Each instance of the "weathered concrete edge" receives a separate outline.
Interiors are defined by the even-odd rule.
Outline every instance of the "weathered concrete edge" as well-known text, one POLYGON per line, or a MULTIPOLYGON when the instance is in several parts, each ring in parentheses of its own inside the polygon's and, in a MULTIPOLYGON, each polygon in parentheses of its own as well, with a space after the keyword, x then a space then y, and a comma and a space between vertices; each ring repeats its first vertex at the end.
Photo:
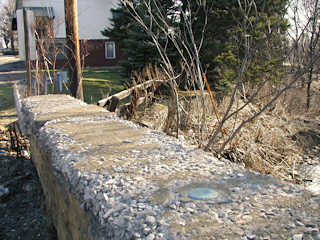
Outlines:
MULTIPOLYGON (((42 128, 46 121, 35 121, 38 114, 43 114, 43 112, 35 111, 39 107, 26 104, 26 98, 20 93, 24 91, 24 84, 14 85, 14 93, 21 131, 30 138, 30 147, 31 155, 40 179, 46 200, 46 206, 48 214, 50 215, 57 230, 58 239, 97 239, 94 233, 99 232, 103 233, 103 227, 98 223, 96 218, 90 211, 86 211, 81 208, 80 203, 70 192, 71 186, 65 179, 65 176, 55 169, 52 157, 53 152, 48 152, 44 147, 45 143, 39 137, 42 128)), ((69 96, 65 96, 71 101, 72 101, 74 106, 85 106, 88 105, 69 96)), ((71 107, 62 103, 61 109, 71 107)), ((49 110, 45 107, 43 107, 45 111, 49 110)), ((46 137, 50 138, 50 134, 46 137)))
MULTIPOLYGON (((94 239, 94 237, 89 230, 89 223, 91 220, 91 226, 95 219, 93 215, 82 210, 77 199, 70 193, 68 184, 63 180, 63 176, 56 172, 53 166, 51 155, 46 152, 41 145, 36 136, 32 134, 29 135, 30 141, 30 150, 32 154, 32 159, 36 167, 45 197, 46 201, 46 210, 50 217, 51 217, 57 232, 58 239, 94 239)), ((94 227, 97 224, 93 224, 94 227)))
MULTIPOLYGON (((20 124, 20 122, 23 122, 19 120, 22 118, 21 109, 21 102, 24 97, 24 92, 25 84, 24 86, 23 81, 20 81, 20 82, 13 84, 13 93, 15 105, 17 112, 17 116, 20 124)), ((24 132, 23 132, 24 134, 26 133, 24 132)))

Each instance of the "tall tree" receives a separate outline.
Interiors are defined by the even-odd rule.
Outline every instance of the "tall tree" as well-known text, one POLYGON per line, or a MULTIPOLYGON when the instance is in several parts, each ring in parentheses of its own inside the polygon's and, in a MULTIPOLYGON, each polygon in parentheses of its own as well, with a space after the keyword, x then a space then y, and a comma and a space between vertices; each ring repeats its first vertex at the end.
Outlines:
MULTIPOLYGON (((285 35, 288 25, 284 17, 286 10, 286 0, 265 0, 261 1, 249 0, 239 0, 236 7, 230 7, 235 25, 226 26, 230 34, 230 38, 226 38, 227 47, 222 49, 218 56, 211 56, 215 60, 220 57, 220 63, 218 67, 222 67, 233 75, 229 79, 233 86, 231 98, 222 118, 218 119, 218 123, 205 149, 208 150, 212 144, 219 143, 217 154, 221 153, 226 145, 236 136, 243 126, 258 116, 276 101, 282 93, 288 89, 320 58, 319 54, 311 61, 303 71, 287 83, 283 83, 277 92, 270 92, 270 99, 259 109, 255 109, 250 117, 237 121, 238 113, 250 104, 258 100, 258 95, 267 83, 271 85, 283 66, 283 61, 292 53, 291 49, 287 52, 285 35), (223 125, 231 118, 234 123, 234 128, 230 131, 225 139, 224 134, 223 125), (250 87, 249 95, 246 94, 250 87), (227 140, 220 142, 221 139, 227 140), (240 105, 239 101, 243 101, 240 105)), ((177 13, 180 17, 173 23, 167 22, 161 13, 159 5, 157 0, 138 2, 146 7, 147 14, 143 15, 138 11, 136 6, 130 0, 121 0, 127 5, 127 9, 132 11, 132 16, 143 28, 151 38, 159 53, 169 79, 175 79, 176 72, 167 54, 166 49, 161 43, 158 32, 154 31, 152 23, 155 23, 159 30, 164 33, 165 38, 171 41, 182 60, 182 65, 187 69, 191 79, 198 84, 199 89, 203 94, 204 87, 202 73, 210 71, 214 61, 210 62, 210 55, 206 55, 206 50, 202 47, 207 43, 214 43, 215 38, 212 34, 210 41, 207 42, 206 30, 209 26, 210 13, 217 11, 212 9, 213 5, 207 5, 209 1, 184 1, 177 13), (199 21, 203 13, 205 13, 203 20, 199 21), (203 61, 208 57, 208 62, 203 61), (144 16, 148 17, 146 22, 144 16)), ((175 99, 177 118, 177 128, 179 128, 179 111, 184 109, 179 102, 179 94, 176 90, 176 84, 172 83, 171 86, 175 95, 175 99)), ((203 130, 208 130, 204 124, 206 110, 202 108, 203 112, 199 114, 198 120, 199 128, 199 138, 203 130)), ((224 74, 224 70, 219 74, 224 74)))
MULTIPOLYGON (((304 0, 303 3, 304 8, 307 10, 307 19, 310 19, 311 23, 309 28, 308 29, 308 35, 307 33, 308 38, 307 42, 308 46, 306 56, 306 58, 313 60, 320 51, 320 1, 318 0, 304 0)), ((319 65, 317 68, 314 66, 309 69, 308 73, 307 82, 307 97, 306 110, 309 111, 311 104, 311 85, 315 78, 315 73, 318 69, 319 71, 319 65)))
MULTIPOLYGON (((121 64, 125 69, 126 72, 130 75, 132 71, 140 70, 146 66, 150 63, 155 64, 159 63, 160 56, 156 48, 153 44, 151 38, 136 20, 132 17, 132 11, 128 8, 122 3, 119 3, 118 8, 111 10, 113 14, 112 23, 112 27, 104 29, 102 32, 103 35, 108 37, 114 40, 122 42, 122 49, 128 58, 127 60, 123 60, 121 64)), ((142 4, 135 3, 135 8, 141 17, 142 15, 144 21, 148 26, 153 24, 146 9, 146 5, 142 4)), ((161 6, 165 9, 170 9, 174 2, 166 1, 161 0, 161 6)), ((158 31, 155 23, 152 31, 158 31)), ((159 38, 163 37, 160 32, 159 30, 159 38)))
MULTIPOLYGON (((167 15, 166 24, 174 29, 180 29, 181 34, 184 34, 184 43, 187 45, 192 43, 188 36, 188 31, 192 30, 196 44, 202 46, 199 53, 202 67, 207 74, 208 79, 214 89, 222 91, 225 94, 231 90, 239 67, 239 63, 244 55, 243 46, 241 40, 244 26, 240 27, 243 14, 240 6, 244 7, 249 4, 249 1, 239 0, 233 0, 229 1, 223 0, 191 1, 187 0, 175 1, 160 1, 147 1, 150 6, 150 12, 155 11, 155 22, 158 15, 157 11, 167 15), (191 17, 192 25, 192 29, 187 28, 183 19, 183 12, 189 12, 187 17, 191 17), (155 3, 162 8, 156 8, 155 3)), ((132 70, 140 69, 148 63, 158 63, 160 56, 152 42, 150 37, 132 17, 132 12, 121 3, 118 8, 112 11, 117 17, 112 19, 114 24, 111 28, 103 30, 103 34, 109 37, 123 42, 123 48, 130 60, 123 62, 129 74, 132 70)), ((281 48, 283 40, 279 38, 285 32, 288 25, 284 20, 285 8, 287 0, 262 0, 254 2, 256 11, 249 11, 249 23, 254 31, 248 32, 252 37, 252 41, 257 42, 264 38, 268 40, 268 47, 281 48), (270 34, 275 36, 272 41, 269 39, 270 34)), ((255 55, 256 60, 252 62, 251 69, 246 76, 250 82, 254 84, 257 80, 254 76, 260 76, 270 70, 277 61, 277 57, 271 57, 269 53, 263 53, 263 48, 255 55), (269 62, 260 62, 265 56, 269 56, 269 62)), ((153 23, 153 31, 164 39, 163 43, 167 43, 167 53, 177 64, 181 60, 175 49, 171 47, 171 42, 166 42, 167 39, 157 25, 150 20, 148 11, 146 1, 137 1, 135 8, 140 16, 144 16, 143 21, 148 25, 153 23)))
POLYGON ((2 3, 1 2, 0 19, 1 24, 0 27, 0 36, 8 49, 10 47, 13 52, 15 49, 15 45, 14 45, 16 37, 16 33, 12 30, 12 18, 14 10, 14 6, 15 2, 14 0, 9 0, 2 3))
POLYGON ((271 48, 279 48, 283 45, 284 35, 288 26, 285 19, 284 20, 287 0, 272 1, 274 0, 250 1, 243 0, 225 1, 212 1, 208 0, 207 4, 209 8, 208 23, 211 25, 206 28, 206 37, 202 54, 204 67, 208 72, 208 77, 216 90, 220 90, 226 93, 231 89, 240 66, 238 66, 245 54, 243 36, 246 31, 245 37, 254 45, 259 42, 269 46, 268 47, 256 49, 256 52, 250 66, 251 71, 247 71, 246 78, 254 84, 257 80, 256 76, 261 76, 261 74, 267 72, 277 57, 270 57, 271 48), (244 22, 243 18, 243 14, 247 14, 248 21, 244 22), (269 63, 265 62, 268 55, 269 63), (271 34, 275 37, 270 38, 271 34))

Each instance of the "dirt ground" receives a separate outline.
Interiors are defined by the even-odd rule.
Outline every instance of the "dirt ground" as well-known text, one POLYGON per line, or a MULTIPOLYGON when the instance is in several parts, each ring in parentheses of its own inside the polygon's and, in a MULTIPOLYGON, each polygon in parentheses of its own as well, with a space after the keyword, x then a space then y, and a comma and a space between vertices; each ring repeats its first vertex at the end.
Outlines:
MULTIPOLYGON (((11 99, 6 98, 0 100, 0 239, 16 240, 17 239, 45 239, 51 240, 56 239, 56 233, 50 218, 47 215, 45 209, 45 200, 42 191, 41 185, 32 161, 24 151, 24 156, 18 156, 16 151, 12 150, 11 139, 7 124, 17 121, 16 111, 11 99)), ((7 87, 24 77, 24 73, 21 62, 16 58, 12 56, 4 56, 0 55, 0 87, 7 87)), ((20 141, 25 145, 24 138, 19 136, 20 141)))
POLYGON ((0 170, 1 168, 0 180, 0 239, 55 239, 55 230, 52 225, 51 221, 46 214, 45 209, 45 203, 44 198, 39 180, 31 159, 28 157, 18 157, 16 153, 8 149, 10 145, 9 134, 7 130, 0 129, 0 170))

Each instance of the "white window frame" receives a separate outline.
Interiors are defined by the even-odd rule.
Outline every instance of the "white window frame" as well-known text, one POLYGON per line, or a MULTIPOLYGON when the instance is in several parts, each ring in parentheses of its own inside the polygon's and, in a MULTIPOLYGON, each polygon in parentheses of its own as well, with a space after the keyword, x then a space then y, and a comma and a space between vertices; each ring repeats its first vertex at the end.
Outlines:
POLYGON ((105 42, 105 58, 108 59, 116 59, 116 55, 115 42, 105 42), (107 53, 107 46, 108 44, 112 44, 113 46, 113 56, 108 56, 107 53))

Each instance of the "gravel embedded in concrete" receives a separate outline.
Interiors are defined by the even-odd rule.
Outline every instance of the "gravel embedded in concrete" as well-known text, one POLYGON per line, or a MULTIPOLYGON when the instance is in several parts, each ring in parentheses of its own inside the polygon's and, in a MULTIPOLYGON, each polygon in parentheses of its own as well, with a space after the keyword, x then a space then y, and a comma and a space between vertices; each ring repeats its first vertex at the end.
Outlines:
POLYGON ((105 238, 124 239, 194 239, 312 239, 319 237, 320 217, 320 196, 307 191, 301 186, 295 185, 245 169, 243 165, 216 159, 208 153, 159 132, 144 128, 118 118, 102 109, 94 114, 90 112, 94 107, 62 95, 26 98, 23 102, 25 123, 41 122, 38 130, 39 138, 46 150, 51 154, 56 176, 65 180, 70 186, 70 191, 81 204, 82 208, 92 212, 103 226, 113 231, 106 231, 105 238), (193 200, 188 197, 188 191, 201 187, 214 189, 219 195, 215 198, 207 201, 193 200))

